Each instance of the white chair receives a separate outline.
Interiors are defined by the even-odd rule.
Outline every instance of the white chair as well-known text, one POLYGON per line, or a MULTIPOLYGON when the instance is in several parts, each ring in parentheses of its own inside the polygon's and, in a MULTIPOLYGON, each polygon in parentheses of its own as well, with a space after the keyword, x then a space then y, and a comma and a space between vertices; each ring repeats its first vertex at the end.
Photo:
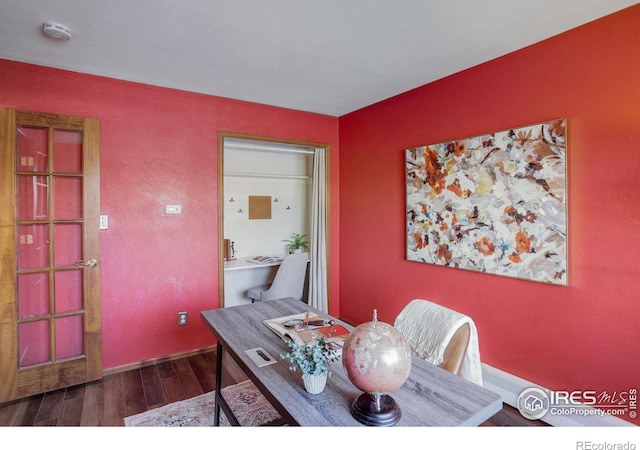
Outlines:
POLYGON ((411 348, 422 358, 470 381, 482 386, 482 371, 479 350, 477 329, 472 319, 465 315, 445 307, 426 300, 415 299, 405 306, 394 322, 394 326, 403 336, 411 348))
POLYGON ((247 293, 252 302, 285 298, 293 298, 301 301, 303 295, 309 254, 305 252, 297 254, 289 254, 283 260, 277 271, 272 283, 258 286, 249 289, 247 293))

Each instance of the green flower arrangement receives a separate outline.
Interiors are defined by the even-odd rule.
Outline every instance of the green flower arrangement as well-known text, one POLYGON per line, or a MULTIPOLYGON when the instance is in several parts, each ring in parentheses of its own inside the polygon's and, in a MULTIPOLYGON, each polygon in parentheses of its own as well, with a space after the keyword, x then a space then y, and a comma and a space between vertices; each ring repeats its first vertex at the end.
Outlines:
POLYGON ((302 375, 325 375, 330 376, 329 362, 336 361, 339 359, 334 348, 326 340, 324 336, 317 339, 314 337, 313 341, 306 343, 299 343, 292 340, 285 342, 290 349, 290 352, 279 355, 284 359, 291 363, 290 370, 295 371, 300 368, 302 375))

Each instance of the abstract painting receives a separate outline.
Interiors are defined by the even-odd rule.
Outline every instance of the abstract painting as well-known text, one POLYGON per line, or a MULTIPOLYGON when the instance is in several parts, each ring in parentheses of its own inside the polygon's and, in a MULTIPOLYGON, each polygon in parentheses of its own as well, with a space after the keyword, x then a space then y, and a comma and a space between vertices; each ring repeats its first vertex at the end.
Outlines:
POLYGON ((468 138, 406 149, 406 226, 407 260, 559 285, 567 285, 566 150, 566 119, 557 120, 468 138))

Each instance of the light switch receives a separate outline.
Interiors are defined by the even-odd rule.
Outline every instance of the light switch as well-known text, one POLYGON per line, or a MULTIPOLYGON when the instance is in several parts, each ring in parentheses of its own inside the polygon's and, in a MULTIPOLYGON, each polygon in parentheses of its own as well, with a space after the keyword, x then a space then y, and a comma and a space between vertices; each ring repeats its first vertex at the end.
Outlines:
POLYGON ((104 230, 108 229, 108 215, 100 215, 100 222, 99 226, 100 230, 104 230))
POLYGON ((166 205, 165 210, 166 214, 181 214, 181 205, 166 205))

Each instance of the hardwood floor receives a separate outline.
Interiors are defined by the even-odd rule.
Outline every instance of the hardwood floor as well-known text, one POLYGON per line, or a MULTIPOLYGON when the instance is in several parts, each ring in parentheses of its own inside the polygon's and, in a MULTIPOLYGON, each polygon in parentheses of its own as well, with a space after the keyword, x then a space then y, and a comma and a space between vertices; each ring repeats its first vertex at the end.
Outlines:
MULTIPOLYGON (((107 375, 102 380, 34 396, 0 405, 0 426, 124 426, 123 418, 148 410, 215 390, 216 370, 216 361, 215 352, 202 354, 160 363, 125 372, 107 375)), ((521 416, 517 410, 507 405, 502 410, 482 426, 545 426, 544 422, 530 421, 521 416)), ((222 384, 223 387, 243 381, 247 379, 243 372, 229 359, 225 359, 222 384)))

